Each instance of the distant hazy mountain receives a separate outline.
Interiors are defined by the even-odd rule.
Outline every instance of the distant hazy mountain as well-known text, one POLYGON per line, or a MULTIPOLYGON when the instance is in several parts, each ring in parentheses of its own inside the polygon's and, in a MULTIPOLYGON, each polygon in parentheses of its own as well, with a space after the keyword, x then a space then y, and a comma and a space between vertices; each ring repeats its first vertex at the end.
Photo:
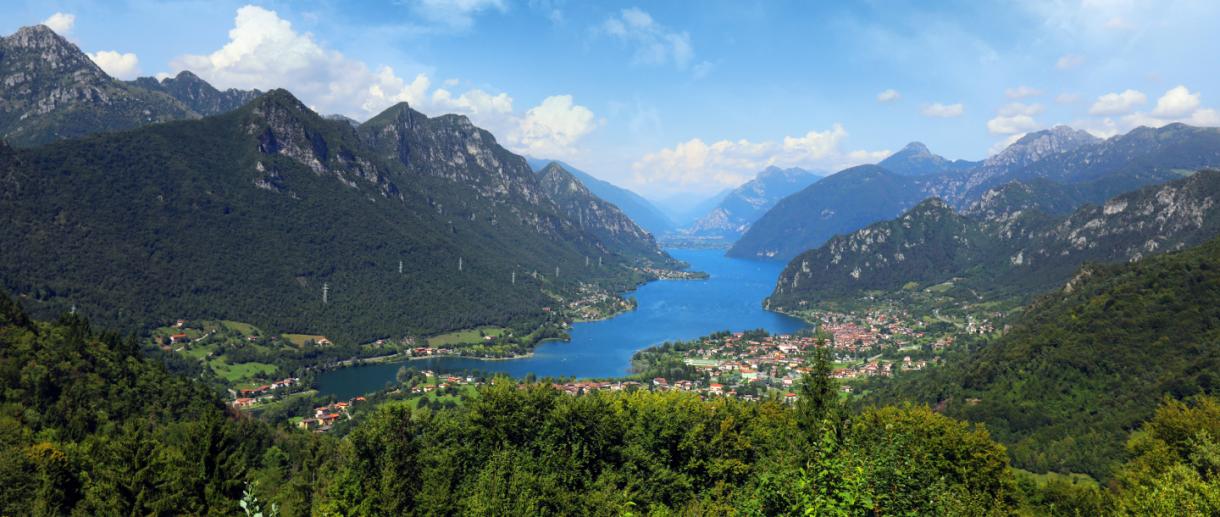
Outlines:
POLYGON ((968 170, 976 167, 982 163, 958 159, 951 161, 933 153, 921 142, 911 142, 907 146, 878 163, 877 165, 901 175, 910 176, 921 176, 925 175, 968 170))
POLYGON ((688 192, 683 192, 659 198, 654 198, 653 203, 666 214, 668 218, 674 222, 675 228, 687 228, 713 209, 731 193, 733 189, 729 188, 710 195, 701 195, 688 192))
POLYGON ((709 212, 684 231, 685 234, 696 237, 711 237, 723 239, 728 242, 735 241, 760 217, 782 199, 808 186, 820 178, 820 174, 797 168, 783 169, 773 166, 758 173, 754 179, 732 190, 709 212))
POLYGON ((903 183, 891 177, 877 184, 875 176, 861 176, 875 185, 851 185, 854 176, 847 176, 832 184, 821 181, 783 201, 759 219, 729 252, 735 256, 789 259, 801 251, 817 248, 834 234, 851 232, 874 222, 894 217, 927 197, 939 197, 948 205, 961 211, 980 201, 989 191, 1015 181, 1023 184, 1027 196, 1050 196, 1042 209, 1050 213, 1066 213, 1085 203, 1099 203, 1114 196, 1148 185, 1162 183, 1199 169, 1220 166, 1220 129, 1171 124, 1160 128, 1137 128, 1126 134, 1101 141, 1087 133, 1062 126, 1029 134, 975 168, 915 176, 892 175, 907 179, 903 183), (878 195, 887 188, 909 189, 904 195, 878 195))
POLYGON ((0 39, 0 78, 4 79, 0 91, 0 138, 15 146, 33 146, 61 139, 78 137, 92 133, 134 128, 157 122, 195 118, 200 116, 181 102, 163 93, 150 91, 111 78, 73 44, 42 25, 22 28, 12 35, 0 39))
POLYGON ((638 225, 656 236, 662 235, 674 229, 674 223, 660 210, 648 200, 629 190, 597 178, 564 162, 527 157, 528 162, 533 170, 540 172, 553 162, 558 163, 568 172, 574 176, 591 192, 598 197, 614 205, 633 220, 638 225))
POLYGON ((800 191, 783 199, 764 215, 734 244, 727 254, 737 257, 787 259, 805 250, 820 244, 836 234, 847 233, 872 223, 895 217, 924 198, 924 188, 919 178, 903 176, 874 165, 863 165, 848 169, 822 179, 800 191))
POLYGON ((158 80, 151 77, 142 77, 128 83, 150 91, 163 93, 181 102, 199 115, 208 116, 227 112, 238 108, 262 94, 259 90, 245 90, 229 89, 222 92, 189 71, 182 71, 177 76, 158 80))
POLYGON ((1149 186, 1114 198, 1101 205, 1087 205, 1066 216, 1053 217, 1042 211, 1027 186, 1013 183, 990 192, 965 215, 958 214, 937 198, 925 201, 897 219, 875 224, 832 240, 793 259, 782 274, 769 303, 776 307, 794 307, 830 298, 859 296, 870 290, 899 290, 913 282, 921 288, 948 282, 972 299, 989 295, 1025 296, 1063 285, 1084 262, 1130 262, 1152 255, 1196 245, 1220 234, 1220 172, 1205 171, 1161 185, 1149 186))

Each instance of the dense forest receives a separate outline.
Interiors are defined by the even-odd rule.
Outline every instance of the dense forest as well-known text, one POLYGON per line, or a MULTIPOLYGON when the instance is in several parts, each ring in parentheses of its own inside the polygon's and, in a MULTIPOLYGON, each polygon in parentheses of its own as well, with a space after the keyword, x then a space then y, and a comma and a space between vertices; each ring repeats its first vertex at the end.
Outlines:
POLYGON ((1104 479, 1112 477, 1115 468, 1126 456, 1121 445, 1130 432, 1151 415, 1162 397, 1180 399, 1199 394, 1214 394, 1220 387, 1216 372, 1220 364, 1220 239, 1198 247, 1121 266, 1087 265, 1065 287, 1036 301, 1002 338, 947 362, 944 367, 897 378, 874 393, 873 401, 917 400, 942 406, 949 415, 986 424, 999 441, 1007 444, 1015 464, 1032 470, 1086 473, 1104 479))
POLYGON ((1111 489, 1054 479, 1040 480, 1009 468, 1007 453, 981 428, 913 406, 849 409, 839 405, 826 348, 811 357, 813 371, 795 407, 775 400, 751 403, 727 399, 704 400, 686 393, 602 392, 573 397, 546 386, 498 380, 454 408, 437 410, 389 402, 358 421, 342 438, 271 426, 230 410, 201 384, 169 374, 158 363, 139 357, 136 341, 93 330, 84 320, 68 314, 55 323, 32 321, 11 298, 0 297, 0 450, 0 513, 8 515, 103 514, 233 514, 258 508, 264 515, 511 514, 711 514, 990 514, 1191 509, 1202 515, 1220 509, 1215 441, 1218 407, 1214 399, 1167 403, 1128 445, 1134 459, 1120 470, 1111 489))
POLYGON ((310 333, 355 342, 473 327, 481 324, 537 326, 545 316, 543 310, 588 281, 611 291, 628 289, 645 278, 631 267, 639 262, 676 266, 648 237, 643 248, 609 247, 559 212, 523 159, 499 147, 490 135, 456 115, 430 119, 401 105, 366 123, 360 133, 345 122, 323 120, 282 89, 268 94, 238 110, 205 119, 155 125, 123 133, 98 135, 22 151, 0 144, 0 211, 5 214, 0 239, 13 245, 0 247, 0 285, 23 296, 30 310, 45 318, 72 308, 110 327, 128 329, 180 319, 235 319, 278 331, 310 333))

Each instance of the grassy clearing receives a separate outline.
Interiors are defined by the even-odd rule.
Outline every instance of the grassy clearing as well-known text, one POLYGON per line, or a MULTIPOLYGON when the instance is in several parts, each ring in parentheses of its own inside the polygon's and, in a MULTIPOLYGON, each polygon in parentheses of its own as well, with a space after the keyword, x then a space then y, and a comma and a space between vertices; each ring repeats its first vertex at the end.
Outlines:
POLYGON ((218 358, 208 363, 214 372, 222 378, 232 383, 235 383, 253 378, 259 375, 270 375, 275 373, 276 369, 275 365, 265 363, 251 362, 230 365, 222 358, 218 358))
POLYGON ((286 339, 296 346, 301 347, 310 340, 317 342, 323 339, 328 339, 324 336, 320 335, 294 334, 283 334, 282 337, 286 339))
POLYGON ((220 321, 220 323, 223 327, 240 333, 246 336, 254 335, 258 335, 262 333, 258 328, 248 323, 225 320, 220 321))
POLYGON ((427 339, 428 345, 434 347, 455 345, 462 344, 475 344, 484 342, 484 336, 499 337, 508 330, 500 327, 488 326, 474 329, 470 329, 443 334, 431 337, 427 339))

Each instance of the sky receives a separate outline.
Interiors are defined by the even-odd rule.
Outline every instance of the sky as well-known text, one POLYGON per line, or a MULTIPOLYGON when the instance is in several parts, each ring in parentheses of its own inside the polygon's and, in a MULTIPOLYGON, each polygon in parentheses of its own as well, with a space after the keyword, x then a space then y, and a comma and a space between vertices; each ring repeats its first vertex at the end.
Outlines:
POLYGON ((983 159, 1030 131, 1066 124, 1106 138, 1142 125, 1158 126, 1177 121, 1209 126, 1220 125, 1220 77, 1214 66, 1220 50, 1220 2, 1184 0, 874 1, 846 2, 769 1, 577 2, 561 0, 464 0, 306 1, 2 0, 4 33, 42 22, 74 42, 111 75, 122 79, 190 70, 219 88, 286 88, 316 111, 364 120, 402 100, 428 115, 459 112, 490 131, 510 150, 535 157, 559 159, 652 199, 706 196, 744 182, 770 164, 833 172, 852 165, 875 162, 915 140, 948 158, 983 159))

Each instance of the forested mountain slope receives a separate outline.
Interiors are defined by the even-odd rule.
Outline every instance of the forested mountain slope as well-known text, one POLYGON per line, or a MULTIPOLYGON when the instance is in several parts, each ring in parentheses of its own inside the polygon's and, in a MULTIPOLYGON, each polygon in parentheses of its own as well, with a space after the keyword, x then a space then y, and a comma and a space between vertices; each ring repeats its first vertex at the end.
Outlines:
POLYGON ((153 125, 132 131, 60 142, 30 150, 0 150, 0 199, 1 227, 0 280, 41 315, 75 307, 93 319, 126 327, 186 317, 235 319, 282 331, 296 331, 359 340, 496 323, 526 325, 538 319, 553 297, 581 282, 598 282, 609 288, 625 288, 640 279, 628 266, 659 257, 611 247, 563 216, 523 159, 498 146, 492 136, 458 115, 429 118, 400 104, 357 128, 319 117, 286 92, 277 89, 239 110, 200 120, 153 125), (586 266, 586 257, 602 260, 603 268, 586 266))
POLYGON ((857 297, 870 290, 895 291, 914 283, 918 288, 948 282, 972 297, 1028 296, 1064 283, 1083 262, 1125 262, 1202 243, 1220 234, 1220 172, 1208 170, 1161 185, 1148 187, 1113 198, 1101 206, 1087 205, 1066 216, 1053 217, 1040 210, 1043 203, 1055 209, 1064 204, 1054 196, 1031 197, 1036 191, 1015 183, 993 191, 962 216, 938 200, 927 201, 897 219, 879 223, 848 235, 836 237, 822 247, 801 254, 786 266, 768 303, 775 308, 793 308, 834 298, 857 297))
POLYGON ((631 251, 642 256, 654 255, 659 263, 665 262, 668 258, 658 247, 654 237, 635 223, 616 206, 594 195, 584 184, 557 162, 553 162, 539 172, 540 183, 543 189, 570 221, 575 221, 579 227, 593 234, 602 242, 614 249, 631 251))
POLYGON ((531 168, 536 172, 541 172, 552 163, 557 163, 584 185, 589 191, 599 198, 614 205, 625 214, 631 218, 633 222, 656 237, 666 234, 674 229, 674 222, 651 202, 632 191, 595 177, 590 174, 562 161, 541 159, 526 157, 531 168))
POLYGON ((1005 336, 938 368, 901 376, 875 390, 872 401, 916 400, 943 407, 946 414, 986 424, 999 440, 1007 444, 1016 465, 1040 471, 1084 472, 1105 479, 1125 456, 1122 444, 1139 422, 1150 417, 1163 396, 1178 398, 1220 390, 1216 372, 1220 359, 1220 239, 1194 248, 1146 258, 1130 265, 1085 265, 1070 281, 1033 304, 1005 336))

